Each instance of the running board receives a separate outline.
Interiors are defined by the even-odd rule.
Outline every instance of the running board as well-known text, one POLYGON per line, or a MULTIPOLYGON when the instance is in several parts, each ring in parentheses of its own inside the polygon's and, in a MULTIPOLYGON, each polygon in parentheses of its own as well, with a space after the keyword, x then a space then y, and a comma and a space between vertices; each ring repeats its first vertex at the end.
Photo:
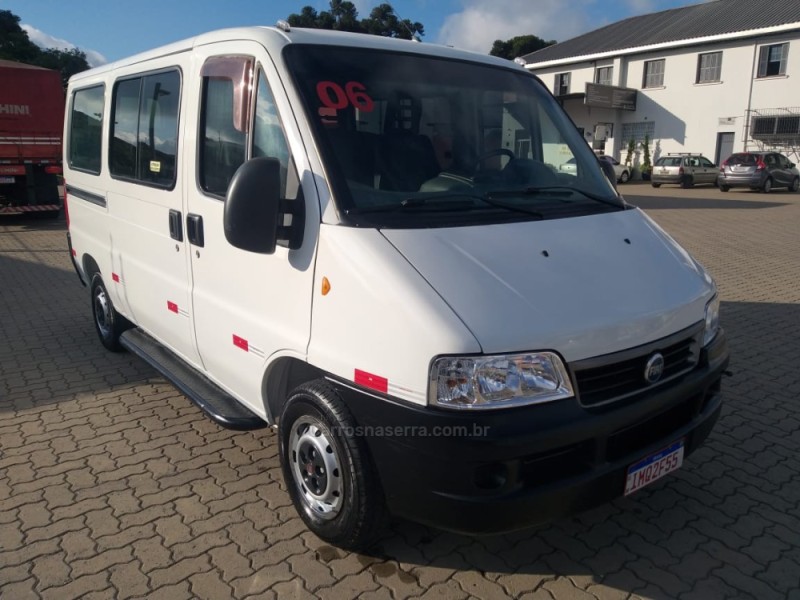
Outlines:
POLYGON ((127 350, 143 359, 172 383, 216 423, 226 428, 237 430, 252 430, 268 427, 267 423, 199 372, 139 328, 126 330, 120 337, 120 344, 127 350))

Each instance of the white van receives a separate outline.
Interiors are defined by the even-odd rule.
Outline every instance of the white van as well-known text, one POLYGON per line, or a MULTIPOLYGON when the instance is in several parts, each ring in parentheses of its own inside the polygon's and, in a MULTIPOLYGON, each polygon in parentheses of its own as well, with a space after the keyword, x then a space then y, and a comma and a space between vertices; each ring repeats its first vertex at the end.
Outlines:
POLYGON ((79 277, 89 287, 97 334, 109 350, 125 348, 147 360, 220 425, 241 429, 276 425, 286 486, 304 522, 321 538, 347 548, 368 545, 388 512, 457 532, 484 533, 511 530, 559 517, 637 490, 676 468, 707 437, 721 409, 720 380, 729 359, 714 282, 703 268, 649 218, 618 195, 580 134, 539 79, 512 62, 438 46, 364 35, 296 29, 283 25, 213 32, 76 75, 69 82, 64 158, 70 249, 79 277), (558 166, 571 160, 576 169, 563 173, 558 166))

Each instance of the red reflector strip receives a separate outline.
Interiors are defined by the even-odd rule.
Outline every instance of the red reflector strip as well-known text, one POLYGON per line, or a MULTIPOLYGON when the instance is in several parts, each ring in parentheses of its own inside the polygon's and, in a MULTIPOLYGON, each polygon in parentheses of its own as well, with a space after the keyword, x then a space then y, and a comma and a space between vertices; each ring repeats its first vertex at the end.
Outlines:
POLYGON ((356 369, 354 370, 354 380, 356 384, 384 393, 388 393, 388 379, 356 369))
MULTIPOLYGON (((113 281, 118 283, 120 282, 120 278, 118 274, 114 273, 112 273, 112 279, 113 281)), ((177 305, 176 308, 175 312, 177 312, 177 305)), ((172 310, 171 307, 170 310, 172 310)), ((169 302, 168 305, 169 307, 169 302)))
POLYGON ((178 309, 178 305, 173 302, 169 301, 168 300, 167 305, 168 310, 172 312, 177 314, 179 312, 178 309))
POLYGON ((74 249, 72 249, 72 255, 75 257, 77 257, 77 251, 74 249))
POLYGON ((234 334, 232 337, 233 339, 233 344, 237 347, 249 353, 249 344, 247 340, 238 336, 234 334))
POLYGON ((48 166, 44 168, 45 172, 45 173, 52 174, 59 174, 63 171, 62 170, 61 166, 48 166))

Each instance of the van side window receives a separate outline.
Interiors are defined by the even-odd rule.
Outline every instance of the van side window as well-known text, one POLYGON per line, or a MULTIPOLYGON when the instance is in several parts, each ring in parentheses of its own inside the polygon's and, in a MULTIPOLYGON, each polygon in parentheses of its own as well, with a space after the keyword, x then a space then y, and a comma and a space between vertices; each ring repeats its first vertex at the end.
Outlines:
POLYGON ((115 85, 113 94, 111 138, 109 161, 112 176, 168 188, 174 185, 176 178, 178 127, 181 77, 179 71, 173 70, 120 81, 115 85))
POLYGON ((95 174, 99 174, 101 170, 102 140, 102 122, 104 111, 104 85, 95 87, 74 91, 70 116, 70 127, 68 153, 69 163, 72 168, 89 172, 95 174))
POLYGON ((250 85, 252 81, 253 61, 251 57, 231 56, 221 56, 208 59, 203 67, 201 118, 199 137, 199 184, 203 190, 215 196, 224 197, 231 179, 238 168, 246 160, 249 98, 250 85))
POLYGON ((141 82, 140 78, 120 82, 116 85, 113 96, 113 114, 111 144, 109 159, 109 167, 112 175, 126 178, 135 179, 137 174, 137 158, 136 160, 139 108, 139 101, 141 82))
POLYGON ((290 173, 296 181, 294 166, 290 162, 289 150, 274 100, 263 71, 259 70, 257 94, 253 126, 253 134, 252 157, 269 157, 278 159, 281 166, 281 198, 296 197, 296 189, 287 196, 287 178, 290 173))

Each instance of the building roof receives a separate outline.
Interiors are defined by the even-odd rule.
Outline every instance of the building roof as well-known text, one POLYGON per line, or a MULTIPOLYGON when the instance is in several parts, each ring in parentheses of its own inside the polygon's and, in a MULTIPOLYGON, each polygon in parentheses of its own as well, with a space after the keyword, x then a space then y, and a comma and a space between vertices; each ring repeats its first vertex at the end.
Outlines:
POLYGON ((523 57, 529 65, 533 64, 642 47, 658 44, 750 31, 796 23, 800 30, 800 3, 796 0, 786 1, 764 0, 717 0, 715 1, 628 18, 527 55, 523 57))

